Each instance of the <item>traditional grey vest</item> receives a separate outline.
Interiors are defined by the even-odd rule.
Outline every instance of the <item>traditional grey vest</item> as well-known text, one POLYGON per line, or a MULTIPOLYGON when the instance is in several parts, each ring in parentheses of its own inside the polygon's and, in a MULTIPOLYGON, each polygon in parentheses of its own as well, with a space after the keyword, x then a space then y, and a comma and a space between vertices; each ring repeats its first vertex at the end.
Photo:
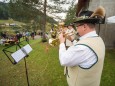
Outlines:
POLYGON ((83 45, 88 47, 94 52, 97 57, 97 62, 95 63, 89 68, 88 69, 80 67, 81 66, 68 67, 68 72, 67 81, 69 86, 98 86, 100 85, 100 81, 103 67, 105 52, 105 46, 103 40, 99 37, 93 37, 91 38, 87 38, 79 41, 75 46, 79 45, 83 45))

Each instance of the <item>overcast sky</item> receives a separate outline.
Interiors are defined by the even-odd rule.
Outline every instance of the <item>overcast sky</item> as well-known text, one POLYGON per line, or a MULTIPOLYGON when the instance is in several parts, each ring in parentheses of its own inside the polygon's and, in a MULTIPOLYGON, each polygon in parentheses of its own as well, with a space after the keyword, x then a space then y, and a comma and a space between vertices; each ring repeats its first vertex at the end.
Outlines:
MULTIPOLYGON (((64 12, 55 14, 54 15, 58 16, 62 19, 65 19, 66 15, 66 13, 62 13, 64 12)), ((64 1, 69 1, 70 3, 70 4, 66 5, 68 4, 63 5, 62 7, 67 10, 68 10, 69 6, 71 5, 71 1, 73 0, 66 0, 64 1)), ((75 5, 78 1, 79 0, 75 0, 75 4, 74 2, 75 5)), ((48 3, 50 3, 49 1, 48 3)), ((51 14, 51 16, 52 16, 52 15, 51 14)))

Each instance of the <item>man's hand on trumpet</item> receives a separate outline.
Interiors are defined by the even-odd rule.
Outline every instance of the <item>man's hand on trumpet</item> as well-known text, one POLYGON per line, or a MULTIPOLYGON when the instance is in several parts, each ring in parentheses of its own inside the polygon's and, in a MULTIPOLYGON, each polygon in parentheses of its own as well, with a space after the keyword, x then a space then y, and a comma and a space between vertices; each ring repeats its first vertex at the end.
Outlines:
POLYGON ((58 35, 60 36, 58 37, 60 42, 60 43, 64 43, 65 41, 65 39, 67 39, 71 41, 75 40, 69 35, 66 35, 62 33, 58 35))
POLYGON ((70 36, 72 35, 67 35, 66 38, 72 42, 74 39, 70 36))
POLYGON ((58 38, 59 38, 60 43, 64 43, 65 41, 65 37, 63 33, 60 33, 58 38))

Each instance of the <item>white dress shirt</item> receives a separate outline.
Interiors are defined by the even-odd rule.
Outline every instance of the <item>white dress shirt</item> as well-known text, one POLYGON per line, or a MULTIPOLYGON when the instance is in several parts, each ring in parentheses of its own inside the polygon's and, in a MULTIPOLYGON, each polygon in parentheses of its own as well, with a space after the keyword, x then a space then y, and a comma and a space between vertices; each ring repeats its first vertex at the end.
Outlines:
MULTIPOLYGON (((77 66, 78 65, 84 68, 88 68, 92 66, 97 60, 96 56, 93 51, 89 48, 83 45, 79 45, 75 46, 74 45, 70 47, 66 50, 65 44, 63 43, 62 42, 59 46, 59 59, 62 66, 77 66)), ((89 37, 98 36, 96 33, 96 31, 93 31, 89 33, 84 35, 85 36, 80 37, 80 40, 84 39, 89 37)))

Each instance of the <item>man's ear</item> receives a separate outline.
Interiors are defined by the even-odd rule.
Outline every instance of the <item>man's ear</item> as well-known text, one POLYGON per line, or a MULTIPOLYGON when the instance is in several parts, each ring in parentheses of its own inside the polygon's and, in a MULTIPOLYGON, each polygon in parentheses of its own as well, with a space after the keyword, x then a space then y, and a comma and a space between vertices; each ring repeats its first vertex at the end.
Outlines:
POLYGON ((84 24, 84 28, 86 28, 86 24, 84 24))
POLYGON ((85 24, 84 27, 85 28, 86 28, 85 24))
POLYGON ((84 26, 84 30, 85 32, 87 28, 85 27, 87 27, 85 23, 84 26))

